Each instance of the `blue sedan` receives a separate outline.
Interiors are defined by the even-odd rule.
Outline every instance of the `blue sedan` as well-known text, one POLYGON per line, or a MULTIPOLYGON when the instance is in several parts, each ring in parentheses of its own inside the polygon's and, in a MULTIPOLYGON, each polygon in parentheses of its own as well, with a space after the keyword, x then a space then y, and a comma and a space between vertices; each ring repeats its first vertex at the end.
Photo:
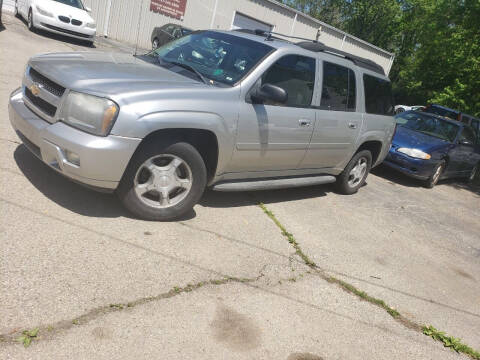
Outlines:
POLYGON ((467 178, 472 182, 480 166, 480 136, 469 125, 453 120, 447 119, 437 115, 414 111, 407 111, 395 116, 397 127, 389 153, 385 159, 384 164, 411 177, 423 180, 428 188, 434 187, 440 179, 459 177, 467 178))

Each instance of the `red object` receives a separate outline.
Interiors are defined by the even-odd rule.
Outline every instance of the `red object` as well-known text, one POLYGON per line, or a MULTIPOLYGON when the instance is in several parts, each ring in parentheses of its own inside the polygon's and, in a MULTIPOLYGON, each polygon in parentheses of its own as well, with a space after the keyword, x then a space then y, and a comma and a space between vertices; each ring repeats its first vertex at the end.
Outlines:
POLYGON ((151 0, 150 6, 150 10, 156 13, 160 13, 167 16, 172 17, 176 19, 183 19, 185 13, 187 0, 151 0))

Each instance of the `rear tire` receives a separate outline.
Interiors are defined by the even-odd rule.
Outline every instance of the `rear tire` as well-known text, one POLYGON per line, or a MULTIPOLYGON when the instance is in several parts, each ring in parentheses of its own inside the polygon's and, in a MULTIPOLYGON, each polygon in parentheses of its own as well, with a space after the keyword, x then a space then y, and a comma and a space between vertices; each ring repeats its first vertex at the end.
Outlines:
POLYGON ((437 164, 437 165, 434 169, 431 175, 425 182, 425 187, 428 188, 433 188, 438 182, 445 168, 445 163, 443 160, 441 163, 437 164))
POLYGON ((372 157, 371 152, 367 150, 363 150, 355 154, 347 165, 342 173, 337 177, 336 186, 338 192, 342 194, 349 195, 356 193, 360 187, 364 185, 366 179, 370 171, 372 163, 372 157))
POLYGON ((190 143, 171 141, 157 141, 146 144, 133 156, 123 176, 117 191, 119 197, 127 209, 137 216, 142 219, 156 221, 165 221, 172 220, 188 213, 200 199, 205 189, 207 180, 207 173, 204 161, 198 151, 190 143))

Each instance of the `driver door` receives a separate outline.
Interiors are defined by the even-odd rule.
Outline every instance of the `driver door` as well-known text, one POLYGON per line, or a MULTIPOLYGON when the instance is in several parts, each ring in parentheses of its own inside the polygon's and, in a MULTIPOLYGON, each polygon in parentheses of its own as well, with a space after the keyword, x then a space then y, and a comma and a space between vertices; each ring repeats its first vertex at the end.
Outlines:
POLYGON ((275 62, 262 76, 253 87, 240 107, 236 144, 231 165, 231 172, 241 172, 279 170, 297 169, 305 155, 312 135, 315 122, 315 110, 311 107, 314 91, 316 62, 314 58, 296 55, 286 55, 275 62), (267 83, 283 88, 288 93, 288 100, 284 105, 267 101, 262 104, 253 104, 249 95, 252 91, 267 83))

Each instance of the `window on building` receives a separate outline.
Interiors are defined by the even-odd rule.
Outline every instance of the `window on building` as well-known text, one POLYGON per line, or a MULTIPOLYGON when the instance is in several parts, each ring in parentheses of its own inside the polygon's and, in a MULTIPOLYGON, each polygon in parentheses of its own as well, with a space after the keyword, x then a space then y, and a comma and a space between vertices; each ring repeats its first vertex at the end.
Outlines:
POLYGON ((265 73, 262 78, 262 84, 268 83, 282 88, 287 92, 288 96, 287 103, 281 105, 295 107, 307 107, 311 105, 314 87, 315 75, 315 59, 297 55, 288 55, 283 57, 273 64, 265 73))
POLYGON ((356 107, 356 92, 355 75, 352 70, 342 66, 327 62, 323 62, 323 77, 322 94, 320 108, 324 110, 339 111, 355 111, 356 107))
POLYGON ((389 81, 365 74, 364 73, 363 79, 364 83, 365 97, 365 102, 366 112, 371 114, 388 115, 394 115, 394 108, 391 84, 389 81))

